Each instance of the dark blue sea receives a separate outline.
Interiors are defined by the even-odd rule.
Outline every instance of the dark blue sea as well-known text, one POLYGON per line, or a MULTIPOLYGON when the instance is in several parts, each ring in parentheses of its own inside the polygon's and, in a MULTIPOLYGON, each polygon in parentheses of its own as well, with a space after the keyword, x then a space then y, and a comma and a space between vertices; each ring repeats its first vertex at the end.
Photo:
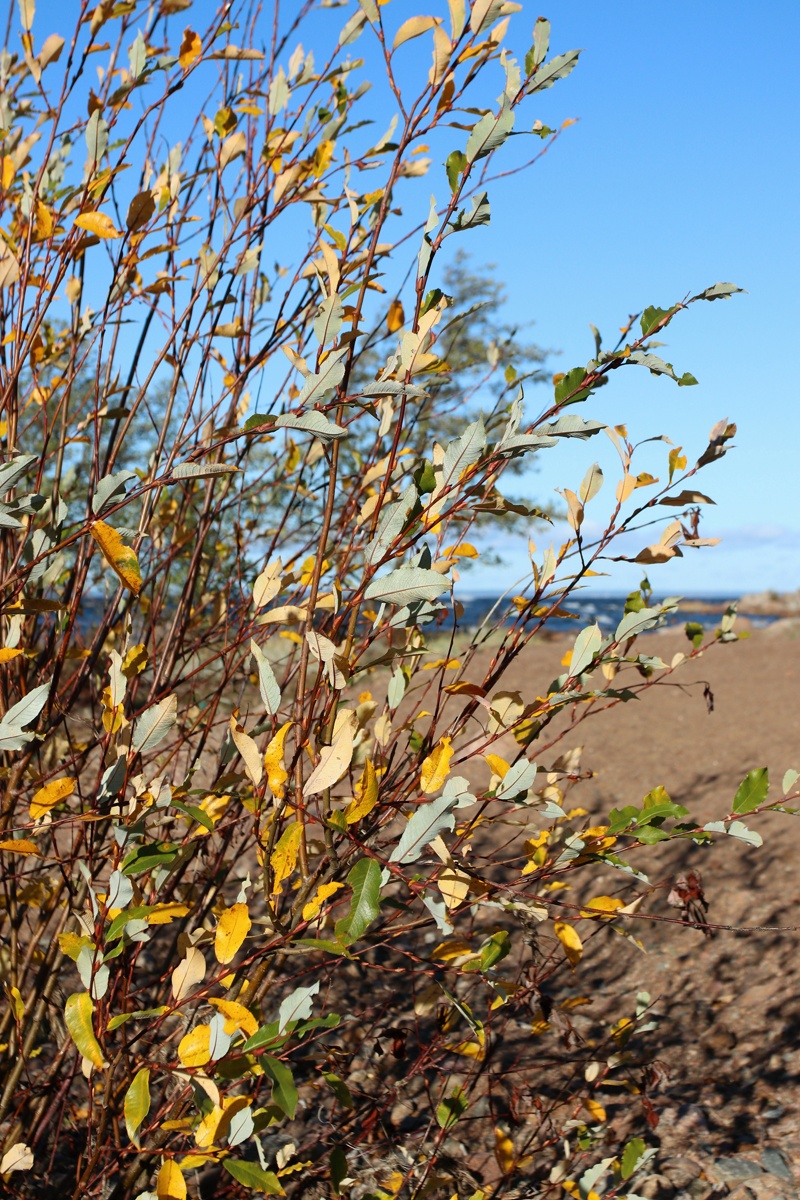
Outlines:
MULTIPOLYGON (((594 594, 579 594, 570 597, 564 606, 567 611, 578 617, 553 617, 547 623, 547 629, 552 632, 576 631, 590 623, 597 622, 604 631, 614 630, 624 614, 625 596, 606 596, 594 594)), ((680 626, 689 621, 698 623, 709 630, 718 625, 726 607, 731 601, 731 597, 705 597, 699 598, 683 597, 677 611, 667 617, 665 625, 680 626), (695 604, 714 609, 715 611, 692 611, 695 604)), ((496 595, 457 595, 457 599, 464 605, 465 613, 460 623, 462 627, 475 628, 499 601, 496 595)), ((773 623, 775 617, 749 613, 739 608, 738 615, 749 619, 753 627, 763 627, 773 623)), ((492 620, 496 622, 509 606, 509 599, 500 602, 492 620)), ((655 596, 651 604, 655 604, 659 601, 655 596)))

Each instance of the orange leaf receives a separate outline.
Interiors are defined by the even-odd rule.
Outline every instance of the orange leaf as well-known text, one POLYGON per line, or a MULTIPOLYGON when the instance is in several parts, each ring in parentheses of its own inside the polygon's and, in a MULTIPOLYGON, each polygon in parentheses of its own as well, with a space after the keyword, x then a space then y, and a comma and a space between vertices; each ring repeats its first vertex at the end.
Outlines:
POLYGON ((187 69, 200 55, 202 50, 202 44, 200 36, 187 27, 184 32, 179 52, 179 64, 183 69, 187 69))

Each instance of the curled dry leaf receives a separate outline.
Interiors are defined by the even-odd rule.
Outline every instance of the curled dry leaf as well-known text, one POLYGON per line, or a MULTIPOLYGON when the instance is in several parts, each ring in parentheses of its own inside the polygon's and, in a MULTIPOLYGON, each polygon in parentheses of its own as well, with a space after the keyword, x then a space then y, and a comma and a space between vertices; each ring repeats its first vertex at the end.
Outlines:
POLYGON ((25 1143, 19 1142, 12 1145, 5 1153, 0 1163, 0 1175, 10 1174, 15 1171, 25 1171, 31 1169, 34 1163, 34 1157, 30 1147, 25 1143))
POLYGON ((206 968, 205 960, 201 951, 196 947, 190 946, 185 956, 174 970, 172 976, 172 993, 176 1002, 180 1003, 204 979, 206 968))

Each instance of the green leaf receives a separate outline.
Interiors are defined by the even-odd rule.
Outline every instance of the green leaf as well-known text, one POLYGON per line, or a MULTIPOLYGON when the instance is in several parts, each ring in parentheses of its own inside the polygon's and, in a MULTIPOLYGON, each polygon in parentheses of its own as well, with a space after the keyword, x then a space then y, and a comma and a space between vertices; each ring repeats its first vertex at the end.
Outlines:
POLYGON ((640 320, 642 333, 643 338, 649 336, 659 325, 663 320, 664 324, 660 328, 664 328, 674 314, 679 310, 677 306, 667 310, 654 306, 649 306, 643 312, 640 320))
POLYGON ((693 644, 696 648, 702 644, 704 637, 704 628, 700 623, 694 622, 687 622, 684 627, 686 636, 693 644))
POLYGON ((450 222, 448 233, 454 231, 461 231, 478 226, 489 224, 491 219, 491 207, 489 203, 487 193, 483 192, 473 196, 471 200, 471 208, 469 212, 465 209, 460 210, 454 220, 450 222))
POLYGON ((537 771, 537 763, 531 763, 527 758, 523 757, 509 769, 496 789, 495 798, 499 800, 513 800, 525 794, 533 785, 537 771))
MULTIPOLYGON (((316 409, 312 409, 299 415, 291 414, 284 414, 278 417, 275 422, 275 427, 288 428, 302 432, 307 432, 325 442, 331 442, 346 436, 347 430, 328 420, 323 413, 316 409)), ((344 366, 340 364, 341 368, 341 375, 343 376, 344 366)))
POLYGON ((350 1091, 345 1082, 333 1073, 328 1072, 324 1074, 324 1078, 330 1087, 339 1103, 345 1108, 350 1109, 354 1107, 353 1100, 350 1091))
POLYGON ((622 619, 615 630, 614 641, 620 642, 631 636, 636 636, 654 627, 662 620, 665 610, 662 606, 651 608, 643 607, 637 611, 629 611, 622 619))
MULTIPOLYGON (((164 1014, 167 1010, 167 1006, 160 1006, 160 1007, 148 1010, 141 1010, 133 1012, 120 1014, 110 1019, 107 1027, 108 1031, 112 1031, 120 1026, 130 1020, 149 1019, 154 1019, 164 1014)), ((110 955, 106 955, 106 960, 110 955)))
POLYGON ((492 935, 482 946, 480 950, 480 970, 484 972, 488 970, 508 955, 511 949, 510 935, 504 930, 500 930, 492 935))
POLYGON ((65 1023, 74 1043, 83 1057, 87 1059, 97 1068, 102 1068, 106 1065, 104 1061, 102 1051, 94 1032, 92 1018, 94 1006, 88 992, 70 994, 65 1005, 65 1023))
POLYGON ((264 705, 268 713, 273 717, 277 714, 281 701, 281 691, 269 662, 260 647, 255 640, 251 639, 250 647, 252 656, 256 664, 259 677, 259 688, 264 705))
POLYGON ((403 605, 407 605, 419 600, 431 601, 450 588, 450 583, 448 578, 432 570, 418 567, 403 567, 376 578, 366 589, 364 595, 364 599, 403 605))
POLYGON ((622 1177, 625 1181, 630 1178, 637 1168, 639 1161, 645 1153, 647 1148, 645 1142, 640 1138, 634 1138, 626 1144, 621 1159, 621 1166, 620 1168, 622 1177))
POLYGON ((733 294, 740 293, 744 294, 744 290, 729 282, 719 282, 706 289, 702 292, 692 298, 692 301, 699 300, 704 300, 711 301, 730 298, 733 294))
POLYGON ((445 166, 448 180, 452 192, 455 193, 457 189, 460 176, 462 175, 467 165, 467 157, 462 151, 458 150, 450 153, 446 161, 445 166))
POLYGON ((208 463, 204 464, 192 462, 185 462, 174 466, 172 473, 174 479, 196 478, 208 478, 235 473, 238 469, 235 465, 224 463, 208 463))
POLYGON ((569 668, 569 676, 576 677, 583 673, 589 666, 600 650, 603 642, 603 637, 599 625, 594 624, 581 631, 577 636, 572 653, 569 668))
POLYGON ((135 725, 132 740, 132 747, 135 752, 140 753, 154 749, 169 733, 176 723, 177 719, 177 694, 172 694, 148 709, 138 718, 135 725))
POLYGON ((432 463, 426 459, 415 475, 414 479, 420 495, 432 493, 436 486, 436 478, 432 463))
POLYGON ((125 1095, 124 1102, 124 1117, 129 1138, 138 1149, 140 1145, 138 1131, 149 1111, 151 1101, 149 1084, 150 1072, 148 1068, 142 1068, 136 1074, 125 1095))
POLYGON ((313 324, 314 335, 322 348, 328 345, 340 332, 344 316, 343 306, 339 295, 334 293, 332 296, 325 298, 319 306, 313 324))
POLYGON ((555 82, 568 76, 577 64, 581 50, 574 50, 555 56, 548 62, 540 66, 527 90, 527 95, 552 87, 555 82))
POLYGON ((465 472, 477 462, 486 446, 486 434, 483 421, 480 417, 476 422, 470 424, 459 437, 450 441, 445 452, 442 473, 442 490, 457 483, 465 472))
POLYGON ((243 1185, 267 1194, 276 1195, 285 1195, 279 1180, 273 1172, 265 1171, 258 1165, 248 1161, 226 1159, 223 1162, 223 1166, 233 1178, 243 1185))
POLYGON ((340 1146, 335 1146, 331 1152, 330 1157, 330 1176, 332 1189, 337 1197, 340 1193, 340 1188, 343 1180, 347 1178, 348 1170, 346 1155, 340 1146))
POLYGON ((635 806, 629 805, 621 809, 612 809, 609 815, 609 819, 607 833, 615 835, 632 827, 639 817, 639 811, 635 806))
POLYGON ((587 375, 585 368, 577 367, 567 372, 555 387, 555 404, 563 404, 569 399, 569 403, 576 403, 590 395, 590 388, 580 389, 580 385, 587 375))
POLYGON ((525 59, 525 68, 528 76, 533 74, 546 57, 549 48, 550 32, 551 28, 550 23, 546 18, 539 16, 535 23, 533 33, 534 42, 525 59))
POLYGON ((336 936, 344 943, 349 944, 358 939, 377 918, 380 911, 381 868, 376 860, 364 857, 358 861, 348 874, 347 881, 353 892, 349 914, 335 923, 336 936))
POLYGON ((107 123, 100 114, 97 108, 91 115, 87 123, 85 137, 89 159, 93 160, 97 164, 105 153, 108 145, 108 127, 107 123))
POLYGON ((289 1119, 294 1118, 298 1100, 298 1093, 291 1070, 285 1063, 268 1055, 261 1055, 258 1060, 265 1072, 273 1081, 272 1101, 279 1106, 289 1119))
POLYGON ((740 821, 732 821, 727 829, 728 835, 739 839, 755 847, 759 847, 763 844, 763 840, 760 834, 751 830, 740 821))
POLYGON ((767 767, 751 770, 741 783, 736 793, 732 810, 735 814, 744 815, 750 813, 762 805, 766 798, 769 788, 769 775, 767 767))
POLYGON ((458 1086, 438 1104, 436 1111, 436 1117, 439 1127, 444 1130, 450 1129, 467 1110, 469 1106, 466 1095, 460 1086, 458 1086))
POLYGON ((455 819, 451 811, 459 799, 457 795, 445 793, 439 797, 418 807, 407 822, 399 842, 390 855, 389 861, 403 864, 412 862, 419 858, 425 846, 444 830, 454 829, 455 819))
POLYGON ((477 161, 490 154, 501 146, 509 136, 514 126, 514 112, 507 103, 501 109, 499 113, 488 113, 477 122, 471 133, 466 146, 466 159, 471 163, 477 161))
POLYGON ((368 566, 372 566, 385 554, 402 532, 419 499, 416 486, 412 483, 408 485, 398 501, 383 506, 375 536, 365 549, 365 560, 368 566))
POLYGON ((123 861, 121 868, 123 874, 132 875, 146 871, 158 866, 168 866, 172 864, 180 851, 180 847, 166 843, 155 843, 138 847, 127 855, 123 861))

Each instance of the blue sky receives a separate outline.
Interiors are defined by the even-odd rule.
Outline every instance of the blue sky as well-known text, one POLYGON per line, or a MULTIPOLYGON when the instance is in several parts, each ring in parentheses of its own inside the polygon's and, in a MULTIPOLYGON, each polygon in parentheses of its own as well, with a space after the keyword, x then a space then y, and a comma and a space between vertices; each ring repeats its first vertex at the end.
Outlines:
MULTIPOLYGON (((510 312, 535 321, 537 341, 561 349, 558 369, 585 363, 591 353, 589 321, 610 334, 644 304, 666 305, 717 280, 732 280, 749 292, 728 302, 696 305, 668 328, 663 354, 679 371, 692 370, 701 386, 683 389, 640 372, 621 372, 593 405, 593 415, 610 421, 625 420, 637 436, 665 433, 697 452, 714 422, 726 415, 738 423, 737 449, 701 476, 701 487, 718 502, 705 521, 705 534, 723 537, 722 545, 651 570, 655 586, 671 591, 734 594, 751 589, 800 587, 800 506, 798 502, 799 385, 792 365, 798 325, 798 163, 800 112, 795 55, 800 39, 800 5, 777 0, 756 9, 737 0, 647 6, 574 0, 548 9, 554 51, 585 47, 579 66, 568 79, 541 96, 536 115, 553 126, 567 116, 580 118, 529 176, 493 190, 496 218, 483 243, 508 287, 510 312)), ((564 462, 545 457, 534 485, 544 496, 563 480, 564 462)), ((571 487, 601 448, 596 440, 575 447, 571 487)), ((615 590, 636 584, 639 567, 616 568, 615 590)), ((662 474, 666 448, 656 451, 662 474)), ((528 24, 529 4, 517 20, 528 24)))
MULTIPOLYGON (((776 0, 757 11, 740 0, 648 6, 575 0, 542 8, 529 4, 512 20, 511 49, 524 56, 535 17, 542 11, 552 23, 551 53, 584 47, 579 65, 569 78, 538 97, 529 114, 556 128, 567 117, 580 118, 531 172, 491 185, 492 224, 471 237, 469 248, 476 261, 492 261, 508 292, 509 318, 534 322, 534 340, 559 351, 553 371, 584 364, 594 351, 589 325, 595 323, 611 344, 628 315, 652 303, 664 307, 719 280, 732 280, 749 293, 727 302, 696 305, 667 329, 662 356, 698 378, 700 387, 682 388, 638 370, 618 372, 585 413, 612 423, 627 422, 633 440, 663 433, 685 446, 691 460, 704 449, 710 427, 725 415, 738 424, 737 449, 702 474, 699 486, 717 502, 704 521, 704 535, 722 537, 721 545, 650 570, 659 591, 733 595, 751 590, 800 588, 800 509, 797 498, 800 387, 791 365, 799 320, 798 163, 800 112, 795 55, 800 39, 800 4, 776 0)), ((527 490, 545 501, 559 484, 576 489, 588 464, 599 458, 613 491, 615 453, 599 438, 542 456, 527 490)), ((527 554, 517 539, 499 539, 505 567, 471 573, 469 586, 493 591, 524 571, 527 554)), ((447 13, 446 0, 394 0, 382 11, 389 32, 416 13, 447 13)), ((427 38, 401 49, 409 82, 427 72, 431 53, 427 38)), ((642 568, 618 564, 610 580, 597 580, 597 590, 629 591, 639 580, 642 568)), ((659 443, 640 466, 664 477, 667 448, 659 443)), ((446 195, 443 173, 435 155, 428 189, 446 195)), ((533 390, 528 398, 533 410, 544 404, 547 394, 533 390)), ((343 13, 320 14, 327 24, 340 26, 343 13)), ((605 513, 603 492, 594 502, 598 521, 605 513)), ((368 33, 352 49, 367 54, 368 33)))
MULTIPOLYGON (((749 292, 728 302, 698 305, 671 324, 661 355, 698 378, 700 387, 682 388, 638 370, 620 371, 584 413, 614 424, 625 420, 634 440, 662 433, 683 444, 692 459, 703 450, 710 427, 724 415, 738 423, 737 449, 702 475, 698 485, 718 503, 708 511, 702 533, 723 538, 721 545, 651 570, 658 591, 735 595, 752 589, 800 587, 800 511, 797 503, 798 385, 792 348, 797 342, 799 100, 795 56, 800 39, 800 7, 795 0, 772 0, 757 12, 742 0, 677 1, 661 7, 581 0, 535 8, 528 1, 513 19, 509 45, 521 57, 526 52, 535 18, 542 10, 552 22, 551 53, 584 47, 579 65, 569 78, 535 99, 526 116, 556 127, 567 117, 580 118, 531 172, 491 184, 492 224, 464 241, 477 263, 492 261, 507 290, 509 319, 534 322, 534 339, 561 352, 550 364, 555 372, 586 363, 594 349, 588 324, 595 323, 610 344, 628 315, 650 304, 666 306, 719 280, 732 280, 749 292)), ((545 454, 525 486, 541 502, 552 501, 557 484, 576 489, 589 463, 598 458, 607 474, 606 486, 589 511, 586 528, 603 517, 615 482, 615 454, 601 437, 545 454)), ((525 540, 498 539, 506 566, 470 574, 469 588, 493 590, 517 577, 526 563, 525 540)), ((424 80, 430 64, 430 40, 427 36, 399 49, 398 67, 411 86, 424 80)), ((447 17, 447 0, 392 0, 382 11, 390 34, 408 17, 425 11, 447 17)), ((425 211, 431 190, 443 202, 448 191, 437 145, 430 175, 415 184, 414 204, 425 211)), ((355 6, 355 2, 312 18, 322 50, 355 6)), ((598 590, 628 591, 640 578, 641 568, 620 564, 598 590)), ((199 0, 173 21, 202 28, 217 6, 210 0, 199 0)), ((368 100, 376 125, 385 128, 393 112, 384 87, 376 87, 368 100)), ((72 25, 55 0, 39 0, 37 26, 72 25)), ((375 75, 374 39, 368 30, 350 50, 367 58, 366 76, 375 75)), ((639 466, 663 477, 667 448, 656 443, 639 466)), ((531 411, 547 402, 544 389, 529 393, 531 411)), ((499 65, 485 101, 501 90, 499 65)), ((515 139, 510 155, 527 148, 529 139, 515 139)), ((453 146, 460 149, 465 135, 453 130, 453 146)), ((265 3, 265 31, 271 20, 272 4, 265 3)))

